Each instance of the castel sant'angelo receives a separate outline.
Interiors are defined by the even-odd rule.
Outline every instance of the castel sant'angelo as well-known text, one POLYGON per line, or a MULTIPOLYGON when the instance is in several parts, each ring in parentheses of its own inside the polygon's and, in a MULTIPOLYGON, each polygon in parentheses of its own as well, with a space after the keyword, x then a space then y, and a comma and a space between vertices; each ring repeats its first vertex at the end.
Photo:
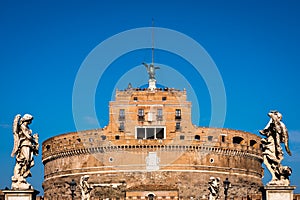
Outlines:
MULTIPOLYGON (((251 197, 251 199, 260 199, 260 189, 263 185, 261 180, 263 175, 262 163, 263 159, 260 147, 260 137, 252 133, 222 128, 216 128, 198 127, 191 122, 191 102, 187 101, 187 95, 186 90, 181 90, 156 87, 156 81, 154 76, 155 66, 145 64, 149 73, 149 87, 142 89, 129 86, 125 90, 116 91, 115 99, 109 103, 109 123, 105 128, 67 133, 55 136, 44 141, 42 147, 42 159, 44 166, 44 179, 43 186, 45 199, 70 199, 69 183, 73 180, 79 184, 81 176, 88 175, 90 184, 93 188, 90 199, 208 199, 208 182, 211 177, 220 177, 220 198, 224 199, 223 182, 227 177, 231 184, 228 197, 251 197)), ((80 190, 75 190, 75 199, 80 199, 80 190)))

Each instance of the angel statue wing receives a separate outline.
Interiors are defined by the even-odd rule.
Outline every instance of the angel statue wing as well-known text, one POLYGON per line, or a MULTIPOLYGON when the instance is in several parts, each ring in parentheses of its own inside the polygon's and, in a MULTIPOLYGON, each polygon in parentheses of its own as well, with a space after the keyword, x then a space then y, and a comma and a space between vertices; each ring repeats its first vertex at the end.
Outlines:
POLYGON ((289 140, 288 131, 285 125, 281 122, 281 127, 282 131, 281 136, 281 142, 284 143, 285 147, 286 150, 289 155, 291 156, 292 154, 289 148, 289 140))
POLYGON ((14 157, 18 149, 19 145, 19 134, 18 136, 19 130, 19 123, 21 116, 20 114, 17 114, 14 119, 13 124, 13 131, 14 141, 14 145, 11 155, 11 157, 14 157))

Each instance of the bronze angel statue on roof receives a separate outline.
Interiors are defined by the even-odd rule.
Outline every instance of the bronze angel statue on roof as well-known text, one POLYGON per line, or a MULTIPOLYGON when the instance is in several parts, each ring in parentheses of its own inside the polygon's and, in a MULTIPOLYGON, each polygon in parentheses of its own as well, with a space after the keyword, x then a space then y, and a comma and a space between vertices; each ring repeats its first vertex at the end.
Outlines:
POLYGON ((291 152, 289 148, 289 144, 288 139, 289 141, 288 131, 285 125, 282 121, 282 114, 277 111, 271 111, 267 114, 270 118, 270 121, 264 129, 259 131, 261 135, 267 136, 261 140, 262 146, 263 155, 264 163, 270 172, 272 176, 272 180, 267 185, 282 185, 287 186, 290 184, 289 179, 290 174, 291 176, 292 170, 290 167, 281 165, 281 161, 283 160, 283 150, 280 143, 283 143, 285 147, 286 152, 291 156, 291 152))
POLYGON ((34 165, 34 161, 33 156, 38 154, 39 143, 38 142, 38 134, 32 135, 32 131, 29 127, 33 119, 33 116, 29 114, 25 114, 23 117, 19 114, 14 117, 13 127, 14 145, 11 156, 16 158, 16 163, 14 169, 14 174, 12 178, 12 189, 22 190, 31 189, 33 188, 28 182, 27 184, 26 178, 31 176, 30 170, 34 165))
POLYGON ((149 79, 155 79, 155 71, 156 69, 160 69, 160 67, 153 66, 155 65, 153 64, 149 64, 149 65, 145 63, 141 63, 146 67, 149 77, 149 79))

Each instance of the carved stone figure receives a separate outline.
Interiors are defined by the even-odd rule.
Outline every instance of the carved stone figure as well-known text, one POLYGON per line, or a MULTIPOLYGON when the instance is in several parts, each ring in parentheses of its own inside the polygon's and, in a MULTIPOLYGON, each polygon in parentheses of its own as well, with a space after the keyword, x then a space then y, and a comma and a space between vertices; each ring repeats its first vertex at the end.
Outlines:
POLYGON ((83 200, 90 200, 90 196, 91 190, 94 188, 88 184, 88 182, 89 176, 87 175, 85 175, 81 177, 80 181, 81 195, 82 193, 81 198, 83 200))
POLYGON ((220 179, 219 177, 215 178, 216 177, 210 177, 210 181, 208 182, 209 186, 208 188, 210 193, 209 194, 208 199, 211 200, 216 200, 219 196, 220 183, 220 179))
POLYGON ((277 111, 272 111, 267 114, 270 117, 270 121, 264 129, 259 131, 261 135, 267 136, 261 140, 262 146, 263 155, 264 163, 270 172, 272 176, 272 180, 267 185, 282 185, 287 186, 290 184, 289 177, 291 175, 292 171, 290 167, 281 165, 281 161, 283 160, 283 151, 281 145, 283 142, 287 153, 291 156, 291 152, 289 148, 288 139, 288 131, 285 125, 282 121, 282 114, 277 111))
POLYGON ((149 79, 151 80, 151 79, 155 80, 155 70, 157 69, 161 69, 158 67, 156 67, 152 64, 149 65, 145 63, 142 63, 146 68, 149 75, 149 79))
POLYGON ((38 134, 32 135, 32 131, 29 127, 33 119, 33 116, 29 114, 25 114, 23 117, 19 114, 15 116, 13 124, 14 146, 12 151, 11 156, 16 158, 16 163, 14 169, 14 174, 12 178, 12 189, 22 190, 33 189, 31 185, 27 183, 26 178, 31 176, 30 169, 34 166, 34 162, 33 155, 38 155, 38 150, 39 146, 38 139, 38 134))

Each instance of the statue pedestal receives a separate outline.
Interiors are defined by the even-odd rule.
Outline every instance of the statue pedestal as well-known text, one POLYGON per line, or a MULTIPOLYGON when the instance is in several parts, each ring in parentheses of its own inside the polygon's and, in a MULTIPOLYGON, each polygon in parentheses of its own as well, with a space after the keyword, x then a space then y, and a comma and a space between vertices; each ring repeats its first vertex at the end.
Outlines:
POLYGON ((36 200, 36 196, 39 192, 36 190, 5 190, 1 191, 3 192, 5 196, 5 200, 36 200))
POLYGON ((151 90, 157 89, 156 88, 156 80, 154 79, 149 79, 148 84, 149 82, 149 87, 147 87, 151 90))
POLYGON ((296 187, 294 186, 266 186, 264 187, 265 191, 265 199, 268 200, 293 200, 293 192, 296 187))

